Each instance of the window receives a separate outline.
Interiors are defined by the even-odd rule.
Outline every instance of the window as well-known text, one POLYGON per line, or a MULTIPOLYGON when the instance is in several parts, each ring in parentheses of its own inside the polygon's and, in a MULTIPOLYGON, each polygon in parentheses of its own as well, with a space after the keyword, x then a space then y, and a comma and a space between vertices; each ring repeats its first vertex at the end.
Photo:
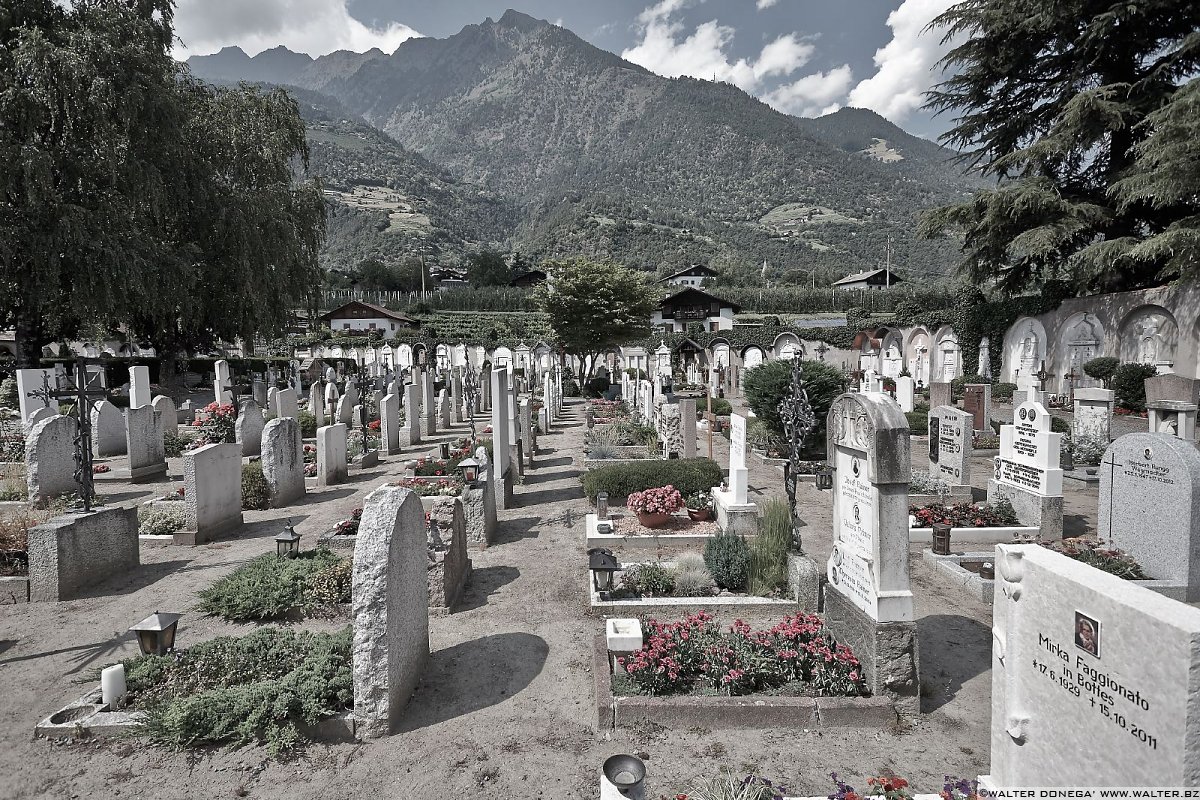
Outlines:
POLYGON ((377 326, 375 322, 370 322, 368 328, 369 326, 369 330, 375 330, 377 326))
POLYGON ((350 323, 346 322, 348 323, 343 323, 343 330, 349 330, 351 326, 350 323))

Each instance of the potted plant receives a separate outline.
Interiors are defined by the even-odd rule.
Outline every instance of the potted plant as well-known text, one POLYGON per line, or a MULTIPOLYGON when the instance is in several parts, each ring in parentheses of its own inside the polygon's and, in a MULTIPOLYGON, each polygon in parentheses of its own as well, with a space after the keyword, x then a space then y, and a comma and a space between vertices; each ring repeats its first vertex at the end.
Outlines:
POLYGON ((649 528, 655 528, 666 524, 674 513, 683 507, 683 498, 673 484, 632 493, 627 497, 626 504, 629 509, 636 514, 640 525, 649 528))
POLYGON ((698 491, 688 496, 686 500, 686 505, 689 518, 694 521, 706 521, 711 518, 712 510, 712 499, 709 491, 698 491))

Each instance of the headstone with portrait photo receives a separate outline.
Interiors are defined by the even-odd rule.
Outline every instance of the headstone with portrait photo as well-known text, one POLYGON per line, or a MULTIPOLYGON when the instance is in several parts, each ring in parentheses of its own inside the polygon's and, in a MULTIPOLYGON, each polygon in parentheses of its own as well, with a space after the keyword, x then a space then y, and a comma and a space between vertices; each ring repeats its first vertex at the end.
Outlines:
POLYGON ((1021 526, 1038 527, 1041 538, 1061 538, 1063 529, 1063 503, 1062 488, 1063 472, 1059 465, 1062 434, 1052 432, 1050 416, 1042 404, 1026 400, 1015 408, 1013 425, 1002 425, 1000 435, 1000 453, 994 458, 994 473, 988 484, 988 503, 995 503, 1004 500, 1011 503, 1021 526))
POLYGON ((825 602, 826 621, 834 638, 852 647, 862 665, 864 677, 873 694, 889 695, 902 715, 919 712, 917 641, 909 569, 908 493, 911 476, 910 433, 906 417, 894 401, 880 394, 846 393, 835 399, 827 415, 827 451, 835 469, 833 493, 833 551, 827 563, 825 602))
POLYGON ((1195 687, 1200 685, 1200 611, 1038 545, 998 545, 996 559, 996 585, 992 637, 991 773, 980 778, 981 787, 990 790, 1020 787, 1179 787, 1200 785, 1200 706, 1194 702, 1195 687))

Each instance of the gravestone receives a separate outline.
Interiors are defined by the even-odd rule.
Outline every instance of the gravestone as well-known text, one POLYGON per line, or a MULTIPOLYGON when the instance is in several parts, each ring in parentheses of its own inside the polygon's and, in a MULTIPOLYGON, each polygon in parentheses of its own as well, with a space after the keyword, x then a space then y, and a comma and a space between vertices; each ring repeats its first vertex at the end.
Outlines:
POLYGON ((970 459, 973 448, 973 415, 952 407, 942 406, 931 409, 928 418, 928 441, 931 477, 940 478, 952 485, 970 485, 970 459))
POLYGON ((156 419, 159 427, 160 435, 164 440, 168 435, 178 437, 178 413, 175 405, 170 397, 163 395, 157 395, 153 399, 151 404, 156 414, 156 419))
POLYGON ((1037 545, 998 545, 996 560, 996 589, 992 635, 991 774, 980 778, 981 788, 991 790, 1020 787, 1179 787, 1200 785, 1200 706, 1194 701, 1200 678, 1200 611, 1037 545))
POLYGON ((437 412, 434 375, 428 371, 422 371, 420 378, 422 410, 423 415, 422 419, 423 425, 422 434, 428 437, 437 436, 437 412))
POLYGON ((472 570, 472 563, 467 553, 465 505, 460 497, 438 497, 429 510, 430 528, 427 540, 429 564, 428 571, 428 604, 432 613, 448 613, 452 611, 461 596, 472 570))
POLYGON ((441 429, 448 430, 451 426, 451 405, 448 393, 444 388, 439 394, 438 404, 439 412, 439 425, 441 429))
POLYGON ((262 380, 256 379, 252 381, 252 398, 257 405, 261 408, 271 408, 267 383, 262 380))
POLYGON ((235 441, 241 445, 241 452, 243 456, 256 456, 261 454, 262 436, 266 422, 262 411, 253 399, 242 401, 235 424, 235 441))
POLYGON ((36 505, 42 505, 52 499, 77 493, 80 489, 74 478, 75 465, 75 440, 78 430, 78 423, 73 417, 57 415, 35 424, 26 438, 25 451, 26 477, 28 500, 36 505))
POLYGON ((964 410, 972 416, 972 430, 977 431, 984 431, 990 434, 993 430, 991 424, 991 402, 992 388, 991 384, 967 384, 964 391, 964 410))
POLYGON ((492 389, 491 370, 491 366, 485 364, 481 371, 479 388, 480 392, 480 405, 478 410, 481 412, 490 412, 491 408, 491 393, 492 389))
POLYGON ((25 421, 23 427, 26 434, 39 422, 53 417, 57 415, 59 411, 49 406, 34 410, 25 421))
POLYGON ((405 417, 404 426, 401 431, 400 442, 402 446, 412 446, 421 443, 420 408, 420 387, 416 384, 407 384, 404 388, 404 407, 405 417))
POLYGON ((16 375, 19 409, 22 420, 27 420, 37 410, 51 405, 50 401, 44 398, 30 395, 31 392, 42 392, 48 384, 51 391, 57 390, 57 383, 54 371, 50 369, 17 369, 16 375))
POLYGON ((340 424, 325 426, 318 429, 316 438, 317 456, 317 486, 330 486, 348 481, 348 433, 347 426, 340 424))
POLYGON ((907 413, 913 411, 915 407, 914 403, 915 383, 911 376, 902 375, 896 378, 896 398, 901 410, 907 413))
POLYGON ((214 369, 215 377, 213 386, 215 402, 221 405, 233 405, 232 385, 229 366, 227 360, 217 360, 214 365, 214 369))
POLYGON ((827 624, 836 641, 849 645, 861 662, 864 680, 873 694, 889 696, 900 714, 917 714, 920 709, 917 636, 909 571, 908 489, 911 477, 910 432, 905 416, 892 399, 875 394, 847 393, 835 399, 827 415, 827 452, 836 472, 833 493, 833 551, 827 563, 825 610, 827 624))
POLYGON ((317 428, 325 425, 324 393, 323 388, 320 382, 315 382, 310 385, 308 409, 313 415, 315 419, 317 428))
POLYGON ((1111 437, 1111 421, 1114 404, 1114 391, 1096 388, 1081 388, 1074 391, 1072 430, 1072 438, 1075 443, 1087 439, 1099 442, 1106 447, 1111 437))
POLYGON ((326 383, 324 393, 324 402, 323 406, 325 414, 325 421, 334 424, 338 423, 338 416, 337 412, 339 397, 339 392, 335 383, 331 382, 326 383))
POLYGON ((1100 538, 1133 557, 1152 580, 1143 585, 1177 600, 1188 602, 1200 600, 1200 452, 1193 444, 1165 434, 1133 433, 1120 437, 1108 447, 1101 464, 1097 533, 1100 538))
POLYGON ((462 368, 457 367, 453 369, 451 377, 451 403, 453 410, 453 414, 454 422, 462 424, 465 420, 463 394, 463 377, 462 368))
POLYGON ((519 401, 518 412, 518 427, 520 435, 521 449, 522 456, 527 466, 533 467, 534 445, 533 423, 531 402, 528 398, 524 398, 519 401))
POLYGON ((150 387, 149 366, 133 366, 129 368, 130 378, 130 408, 142 408, 150 405, 152 401, 152 396, 150 387))
POLYGON ((941 406, 953 406, 952 393, 952 385, 948 382, 931 382, 929 386, 929 404, 930 408, 935 408, 941 406))
POLYGON ((297 419, 299 412, 297 390, 292 388, 278 390, 275 396, 275 403, 272 410, 276 418, 281 418, 285 417, 297 419))
POLYGON ((664 403, 658 406, 656 425, 664 456, 668 458, 681 457, 683 449, 682 422, 680 411, 678 404, 664 403))
POLYGON ((1061 538, 1063 529, 1062 470, 1059 465, 1062 434, 1051 432, 1050 416, 1042 405, 1027 400, 1014 408, 1014 424, 1002 425, 1000 436, 1000 454, 994 458, 994 473, 988 484, 988 503, 994 503, 1004 499, 1011 503, 1022 526, 1038 527, 1041 538, 1061 538))
POLYGON ((714 488, 711 493, 718 527, 723 531, 746 535, 757 534, 757 506, 747 499, 748 479, 748 470, 746 466, 746 417, 735 412, 730 418, 729 470, 726 489, 714 488))
POLYGON ((377 738, 391 734, 416 686, 429 658, 428 617, 427 539, 422 500, 409 489, 386 485, 372 492, 365 500, 354 550, 352 573, 352 619, 353 635, 352 660, 355 723, 358 738, 377 738))
POLYGON ((304 496, 305 491, 302 443, 298 421, 289 417, 272 419, 266 425, 262 434, 261 457, 263 472, 270 490, 271 507, 276 508, 284 506, 304 496))
POLYGON ((337 415, 336 422, 349 425, 353 424, 353 407, 359 403, 359 394, 355 385, 347 379, 345 386, 345 392, 337 406, 337 415))
POLYGON ((127 445, 124 414, 114 404, 106 400, 102 400, 94 406, 91 412, 92 438, 95 456, 106 457, 125 454, 127 445))
POLYGON ((31 601, 55 602, 73 599, 100 584, 136 569, 140 563, 137 512, 135 508, 110 507, 90 512, 68 512, 29 529, 27 535, 29 587, 31 601))
POLYGON ((243 522, 241 491, 241 450, 236 443, 208 444, 184 454, 184 497, 185 527, 183 532, 175 534, 174 541, 178 544, 202 544, 241 526, 243 522))
POLYGON ((1200 382, 1177 374, 1165 374, 1148 378, 1144 380, 1149 433, 1168 433, 1182 439, 1190 441, 1195 440, 1198 405, 1198 394, 1200 382))
POLYGON ((153 405, 148 404, 126 410, 127 449, 131 482, 138 482, 157 479, 167 473, 163 438, 153 405))
POLYGON ((680 416, 681 420, 680 431, 682 438, 682 450, 681 457, 687 459, 697 457, 697 411, 695 399, 684 399, 679 401, 680 416))
POLYGON ((493 402, 491 410, 491 422, 493 442, 493 455, 495 468, 493 474, 493 490, 496 494, 496 509, 508 509, 512 503, 512 476, 510 472, 511 448, 513 444, 509 438, 509 419, 511 415, 508 406, 510 395, 507 387, 508 373, 506 368, 491 370, 491 393, 493 402))
POLYGON ((393 393, 387 393, 380 404, 380 422, 381 446, 386 455, 394 455, 400 452, 400 424, 399 420, 400 410, 399 397, 393 393))

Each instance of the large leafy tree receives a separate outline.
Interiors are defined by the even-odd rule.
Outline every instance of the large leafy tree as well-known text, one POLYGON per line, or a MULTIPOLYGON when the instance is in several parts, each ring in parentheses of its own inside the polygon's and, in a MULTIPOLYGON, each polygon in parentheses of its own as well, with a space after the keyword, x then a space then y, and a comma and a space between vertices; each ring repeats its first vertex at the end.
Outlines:
POLYGON ((648 335, 650 318, 659 303, 656 294, 647 284, 643 274, 615 264, 603 264, 580 259, 544 262, 541 267, 548 274, 548 281, 537 288, 535 296, 542 311, 549 315, 551 326, 559 343, 567 353, 580 357, 589 367, 589 375, 598 362, 597 356, 602 352, 648 335))
POLYGON ((263 92, 250 87, 217 88, 196 81, 171 58, 172 0, 79 0, 64 6, 50 0, 0 0, 0 299, 0 306, 17 326, 25 362, 36 360, 38 345, 48 336, 70 336, 82 324, 121 323, 137 337, 150 340, 165 357, 164 379, 169 380, 178 349, 280 330, 294 304, 305 301, 321 282, 316 254, 325 228, 320 185, 296 181, 308 164, 304 130, 295 102, 282 91, 263 92))
POLYGON ((1002 290, 1017 291, 1062 276, 1089 290, 1116 290, 1154 285, 1195 269, 1198 203, 1194 179, 1200 146, 1196 138, 1196 73, 1200 65, 1200 4, 1191 0, 963 0, 932 23, 957 43, 941 64, 951 76, 930 92, 928 108, 958 114, 942 141, 964 152, 965 160, 999 183, 964 202, 934 210, 923 220, 923 232, 934 235, 956 229, 964 237, 962 270, 975 281, 995 281, 1002 290))

